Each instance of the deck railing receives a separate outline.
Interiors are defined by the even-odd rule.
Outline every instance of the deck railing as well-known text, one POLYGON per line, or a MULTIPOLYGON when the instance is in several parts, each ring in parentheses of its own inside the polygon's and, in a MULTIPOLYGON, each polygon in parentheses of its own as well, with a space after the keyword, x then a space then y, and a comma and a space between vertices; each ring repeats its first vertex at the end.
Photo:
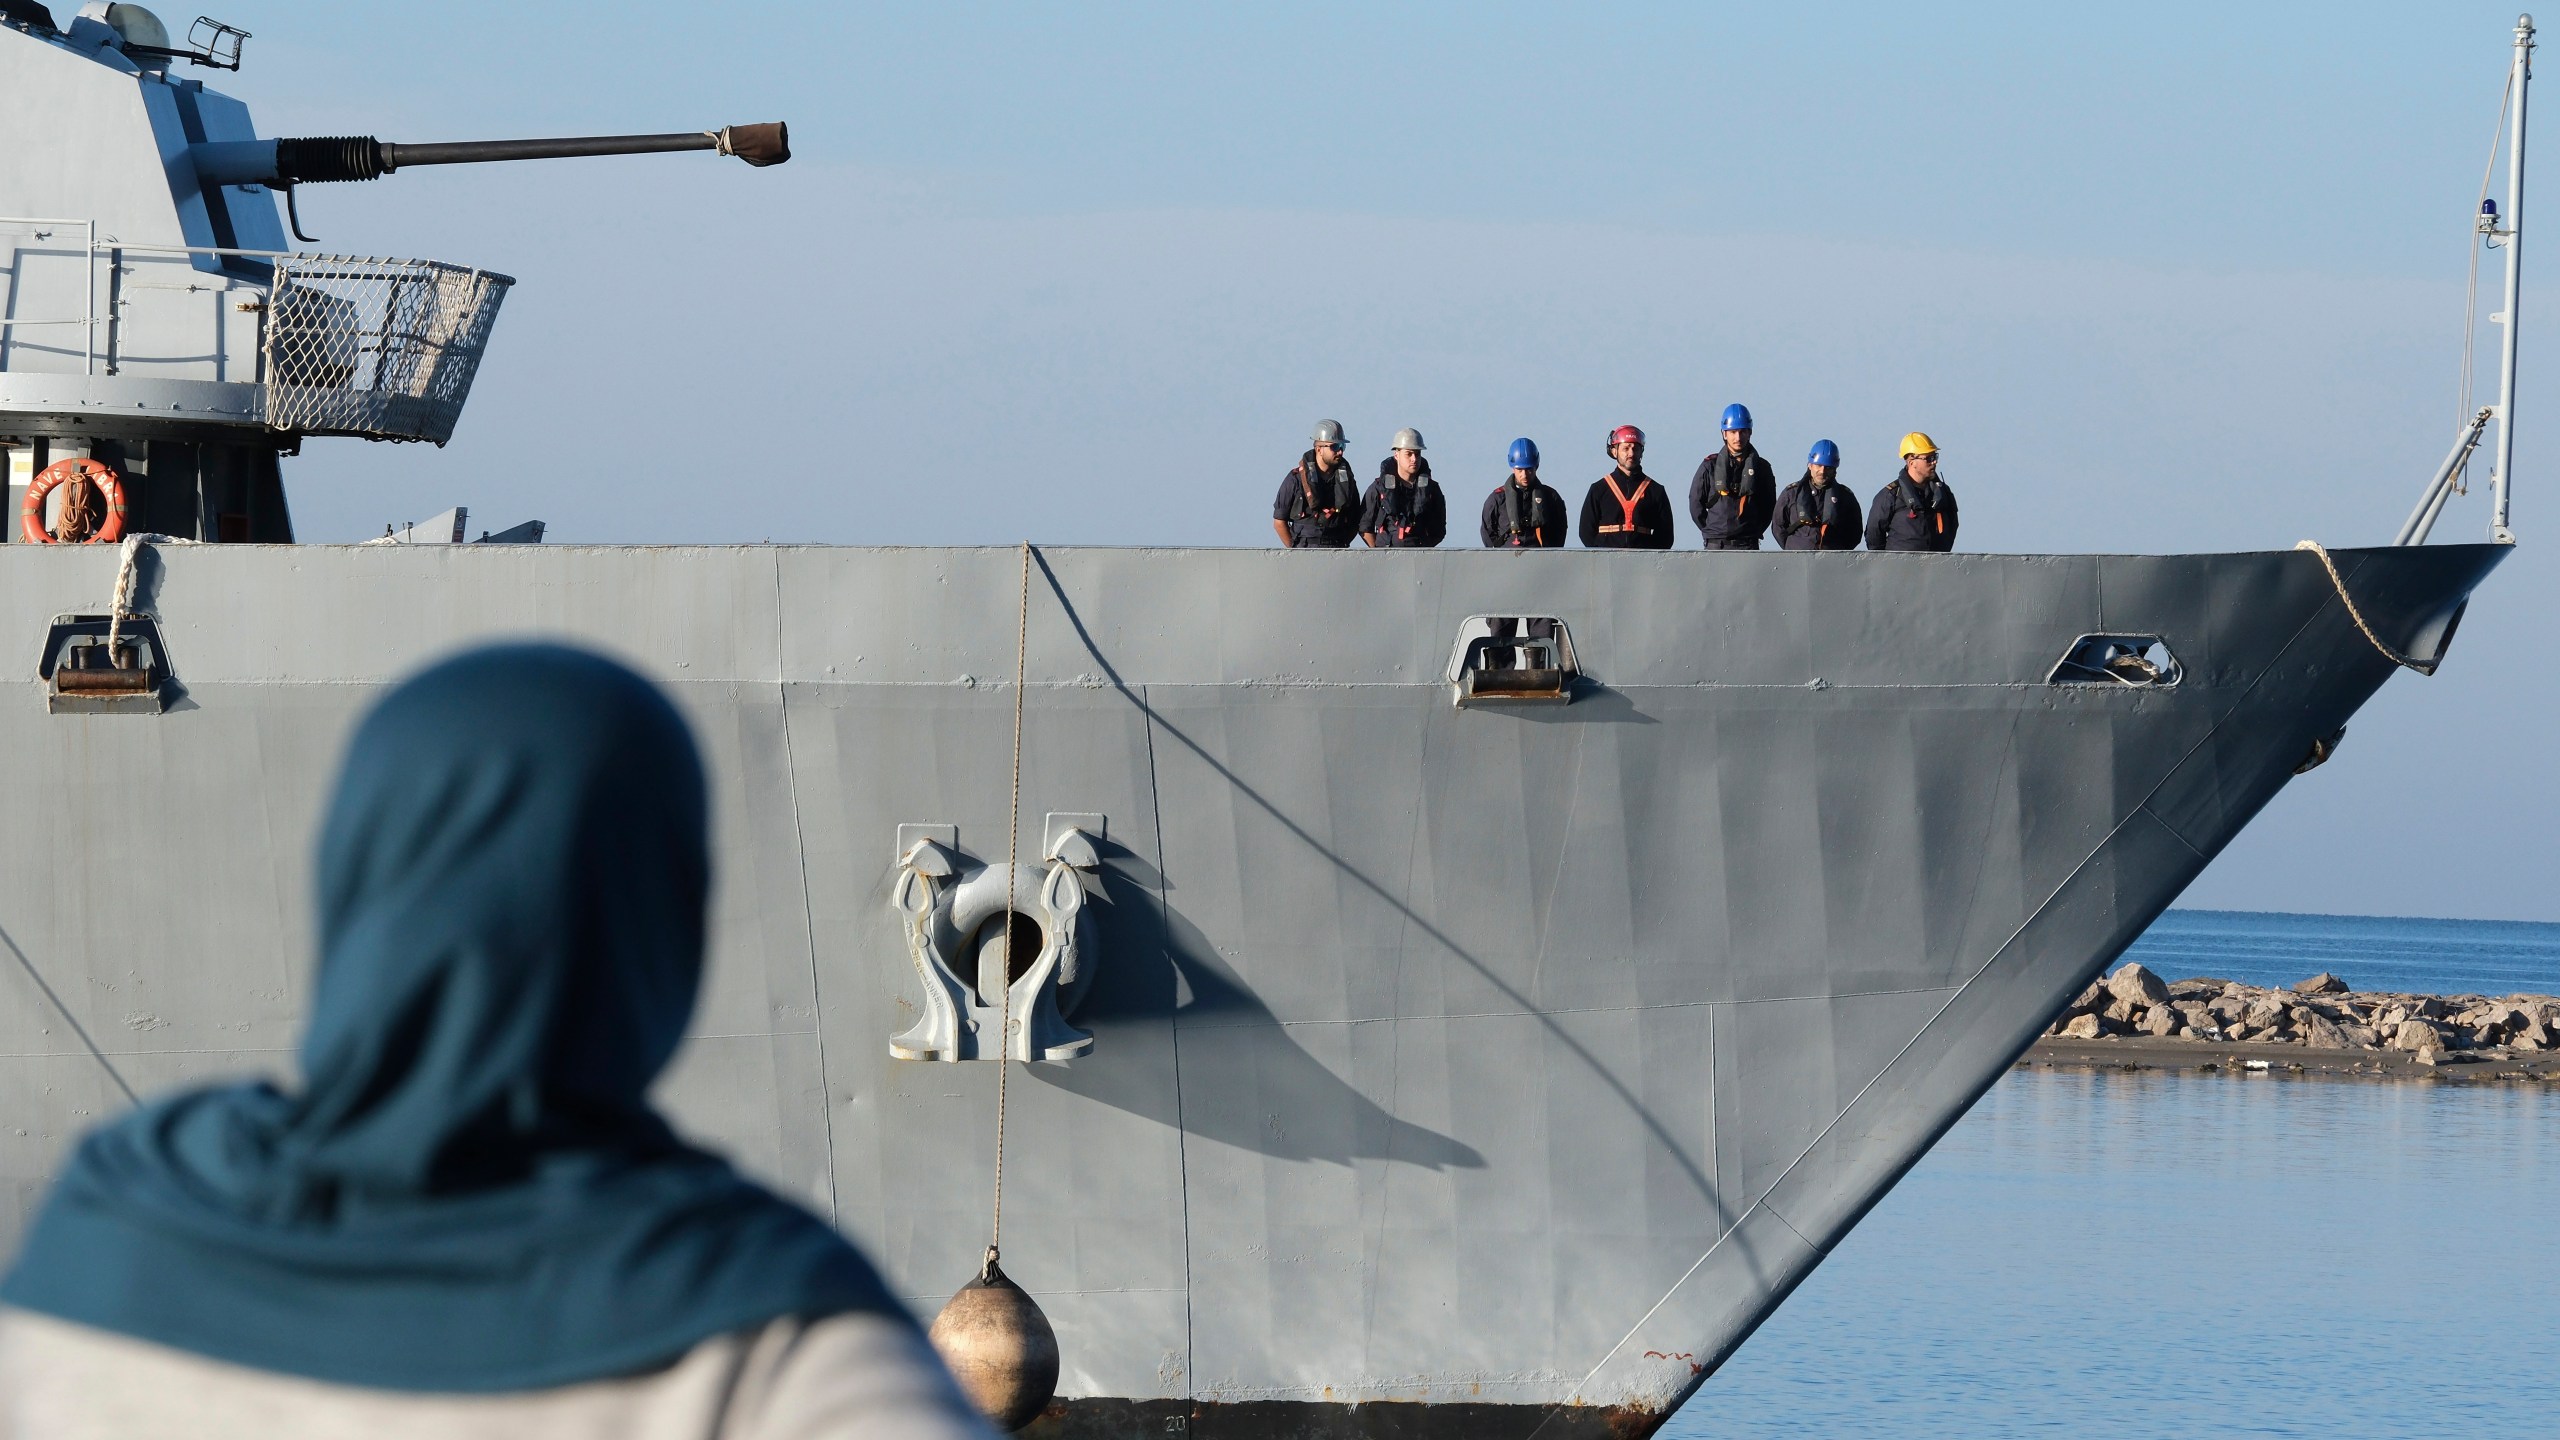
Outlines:
MULTIPOLYGON (((66 258, 86 257, 80 315, 15 316, 27 255, 45 252, 21 242, 0 316, 0 373, 17 367, 21 329, 79 327, 80 374, 115 375, 145 362, 164 375, 168 365, 213 364, 226 349, 225 297, 245 296, 231 307, 254 316, 255 360, 265 423, 274 431, 444 443, 452 433, 512 277, 429 260, 308 254, 215 247, 132 244, 99 235, 94 221, 0 216, 0 236, 14 231, 55 243, 66 258), (134 312, 145 295, 169 289, 212 290, 217 299, 210 330, 198 336, 192 318, 134 312), (176 337, 185 357, 139 360, 123 336, 143 319, 162 350, 176 337), (155 263, 181 268, 199 279, 183 286, 141 283, 129 278, 155 263)), ((67 346, 43 345, 39 352, 67 366, 74 352, 67 346)))

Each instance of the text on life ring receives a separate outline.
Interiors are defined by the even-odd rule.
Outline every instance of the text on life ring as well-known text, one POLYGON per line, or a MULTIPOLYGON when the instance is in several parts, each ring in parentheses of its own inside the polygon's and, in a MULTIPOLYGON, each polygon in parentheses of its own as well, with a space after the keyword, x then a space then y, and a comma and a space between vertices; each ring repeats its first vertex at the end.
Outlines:
MULTIPOLYGON (((126 524, 125 501, 117 471, 104 463, 88 457, 71 457, 52 463, 36 475, 27 488, 21 509, 21 538, 30 543, 50 544, 70 537, 58 537, 45 523, 46 500, 52 491, 63 484, 78 482, 93 486, 105 502, 105 516, 85 538, 86 543, 106 543, 121 540, 126 524)), ((87 507, 72 508, 78 497, 77 492, 66 498, 66 522, 87 507)))

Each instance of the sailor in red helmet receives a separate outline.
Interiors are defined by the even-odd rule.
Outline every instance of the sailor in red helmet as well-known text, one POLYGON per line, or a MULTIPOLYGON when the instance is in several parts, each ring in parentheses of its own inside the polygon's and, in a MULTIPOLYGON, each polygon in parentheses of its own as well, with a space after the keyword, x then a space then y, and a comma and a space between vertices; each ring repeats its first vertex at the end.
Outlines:
POLYGON ((1635 425, 1622 425, 1610 434, 1608 452, 1616 463, 1614 469, 1590 487, 1581 506, 1578 529, 1582 545, 1592 548, 1631 548, 1670 549, 1674 542, 1672 507, 1664 488, 1643 471, 1644 434, 1635 425))

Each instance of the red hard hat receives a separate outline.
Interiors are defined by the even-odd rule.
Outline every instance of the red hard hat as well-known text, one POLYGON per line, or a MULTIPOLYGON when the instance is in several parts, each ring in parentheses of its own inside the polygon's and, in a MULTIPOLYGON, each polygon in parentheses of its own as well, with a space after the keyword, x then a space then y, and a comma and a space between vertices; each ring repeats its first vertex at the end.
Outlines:
POLYGON ((1623 425, 1611 432, 1609 443, 1612 447, 1621 443, 1632 442, 1642 446, 1645 438, 1642 431, 1634 425, 1623 425))

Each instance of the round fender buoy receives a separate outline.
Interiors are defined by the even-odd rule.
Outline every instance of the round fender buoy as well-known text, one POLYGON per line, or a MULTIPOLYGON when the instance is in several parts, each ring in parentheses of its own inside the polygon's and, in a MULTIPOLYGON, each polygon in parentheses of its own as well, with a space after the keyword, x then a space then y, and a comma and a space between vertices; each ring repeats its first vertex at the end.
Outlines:
POLYGON ((1044 1412, 1055 1393, 1060 1361, 1056 1334, 1035 1301, 1000 1270, 995 1249, 989 1248, 980 1276, 958 1291, 931 1324, 928 1336, 969 1398, 997 1427, 1016 1432, 1044 1412))
POLYGON ((96 487, 105 506, 104 519, 87 539, 87 543, 109 543, 121 540, 126 524, 125 499, 117 472, 104 463, 87 457, 73 457, 54 462, 36 475, 27 488, 21 510, 21 538, 30 543, 57 543, 44 521, 46 499, 54 489, 66 483, 83 482, 96 487))

